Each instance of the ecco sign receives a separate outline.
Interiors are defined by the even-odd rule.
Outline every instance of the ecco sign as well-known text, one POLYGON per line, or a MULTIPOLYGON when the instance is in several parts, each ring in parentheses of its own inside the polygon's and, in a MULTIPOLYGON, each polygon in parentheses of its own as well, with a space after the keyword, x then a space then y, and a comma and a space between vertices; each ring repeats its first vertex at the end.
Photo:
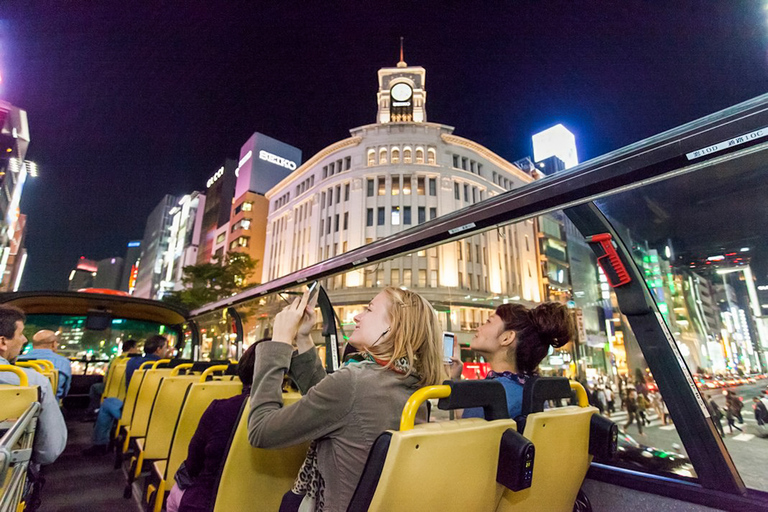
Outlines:
POLYGON ((221 167, 213 176, 208 179, 206 184, 209 189, 224 173, 224 167, 221 167))
POLYGON ((268 152, 264 150, 260 150, 259 155, 259 159, 272 163, 291 170, 295 170, 297 167, 296 163, 287 159, 278 156, 268 152))

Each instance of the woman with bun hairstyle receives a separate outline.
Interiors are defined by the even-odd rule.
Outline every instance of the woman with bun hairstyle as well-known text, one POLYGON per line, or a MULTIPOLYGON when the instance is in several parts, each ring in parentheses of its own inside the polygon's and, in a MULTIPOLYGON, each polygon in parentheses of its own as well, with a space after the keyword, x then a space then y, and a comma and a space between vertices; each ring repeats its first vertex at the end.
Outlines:
MULTIPOLYGON (((354 319, 356 326, 348 340, 360 353, 362 360, 347 364, 327 376, 309 334, 315 323, 315 303, 309 302, 307 293, 277 314, 274 321, 272 341, 263 342, 257 347, 248 426, 249 441, 256 448, 281 448, 312 440, 309 451, 292 491, 284 498, 281 510, 346 511, 360 477, 372 444, 381 433, 388 429, 397 430, 404 405, 413 392, 424 386, 440 384, 446 376, 442 359, 441 329, 436 315, 430 304, 418 294, 396 288, 385 288, 354 319), (286 371, 304 396, 290 407, 282 407, 281 386, 286 371)), ((420 422, 426 421, 426 407, 422 405, 416 418, 420 422)))
MULTIPOLYGON (((568 310, 564 305, 552 302, 545 302, 531 309, 519 304, 506 304, 499 306, 484 324, 480 326, 470 342, 470 348, 484 357, 492 369, 485 378, 497 380, 504 386, 510 419, 521 415, 523 387, 528 378, 537 374, 539 364, 547 354, 550 347, 561 347, 573 338, 573 326, 568 310)), ((460 379, 462 364, 460 360, 452 358, 451 375, 453 379, 460 379)), ((470 408, 463 411, 462 418, 483 417, 483 408, 470 408)))

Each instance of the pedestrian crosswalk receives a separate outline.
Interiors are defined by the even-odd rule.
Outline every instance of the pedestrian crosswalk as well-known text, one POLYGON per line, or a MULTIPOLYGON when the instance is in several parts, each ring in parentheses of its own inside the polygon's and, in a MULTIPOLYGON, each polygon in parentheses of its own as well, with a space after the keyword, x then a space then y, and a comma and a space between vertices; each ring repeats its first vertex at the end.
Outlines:
MULTIPOLYGON (((734 428, 734 433, 739 434, 728 438, 738 441, 749 441, 757 437, 755 434, 761 434, 763 431, 758 429, 757 422, 753 415, 747 414, 743 414, 744 425, 737 422, 735 424, 745 432, 739 433, 734 428)), ((656 428, 667 431, 675 430, 675 426, 671 422, 670 418, 665 426, 661 419, 655 411, 646 411, 646 418, 650 423, 643 424, 643 429, 656 428)), ((617 424, 620 428, 624 428, 628 420, 628 414, 624 409, 610 414, 610 416, 605 415, 617 424)), ((730 430, 727 423, 726 419, 722 418, 721 423, 725 432, 730 434, 730 430)), ((637 423, 635 421, 628 427, 631 429, 637 429, 637 423)))

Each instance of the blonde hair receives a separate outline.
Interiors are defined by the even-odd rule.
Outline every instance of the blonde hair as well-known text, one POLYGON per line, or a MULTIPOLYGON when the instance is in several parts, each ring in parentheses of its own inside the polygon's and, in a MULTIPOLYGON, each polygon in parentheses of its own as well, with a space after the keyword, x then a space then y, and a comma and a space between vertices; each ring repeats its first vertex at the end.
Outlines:
POLYGON ((441 329, 436 313, 428 301, 416 293, 398 288, 388 287, 383 290, 390 302, 388 314, 391 323, 389 335, 382 343, 373 346, 368 349, 376 358, 388 361, 386 368, 392 368, 398 359, 407 358, 409 366, 406 375, 416 374, 419 378, 419 386, 438 385, 447 377, 442 359, 441 338, 441 329))

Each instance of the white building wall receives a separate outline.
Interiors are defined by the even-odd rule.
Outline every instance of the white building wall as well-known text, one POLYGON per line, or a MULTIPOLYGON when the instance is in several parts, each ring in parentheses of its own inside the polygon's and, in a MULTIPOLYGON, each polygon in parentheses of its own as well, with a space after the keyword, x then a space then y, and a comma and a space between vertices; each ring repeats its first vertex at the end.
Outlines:
MULTIPOLYGON (((270 201, 263 283, 419 224, 420 210, 425 221, 463 208, 492 196, 533 181, 530 176, 480 145, 453 135, 451 127, 432 123, 392 123, 368 125, 351 130, 352 136, 321 151, 265 195, 270 201), (399 224, 393 225, 393 208, 399 208, 399 224), (411 224, 404 224, 407 206, 410 210, 411 224), (379 208, 383 208, 384 224, 379 224, 379 208), (384 179, 383 195, 379 193, 379 179, 384 179), (369 180, 373 180, 373 195, 369 195, 369 180), (409 177, 411 194, 405 193, 409 177), (420 178, 424 184, 423 194, 419 188, 420 178), (434 180, 434 196, 430 187, 430 180, 434 180), (289 191, 291 200, 282 200, 289 191), (369 225, 369 215, 373 216, 373 226, 369 225), (410 149, 410 164, 405 161, 410 149)), ((360 269, 328 280, 326 284, 338 304, 357 300, 355 289, 370 299, 367 287, 402 286, 463 298, 474 293, 535 302, 541 300, 536 247, 536 234, 532 220, 463 239, 460 259, 458 241, 383 263, 368 271, 360 269), (472 253, 471 262, 466 250, 469 246, 472 253)))

